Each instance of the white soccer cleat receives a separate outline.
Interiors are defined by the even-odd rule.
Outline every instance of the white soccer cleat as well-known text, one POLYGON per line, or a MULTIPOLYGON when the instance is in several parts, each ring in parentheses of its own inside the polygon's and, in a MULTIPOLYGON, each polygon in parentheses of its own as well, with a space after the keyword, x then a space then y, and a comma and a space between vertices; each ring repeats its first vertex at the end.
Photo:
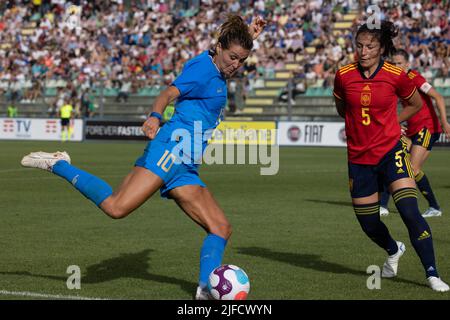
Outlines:
POLYGON ((379 212, 380 216, 388 216, 389 214, 389 210, 386 208, 382 206, 380 206, 380 210, 379 212))
POLYGON ((396 276, 397 275, 398 265, 399 260, 406 250, 405 244, 399 241, 396 241, 398 247, 398 251, 394 254, 389 256, 383 266, 382 275, 382 277, 387 278, 391 278, 396 276))
POLYGON ((60 152, 58 151, 54 153, 49 153, 39 151, 41 152, 33 152, 23 157, 21 161, 21 165, 25 167, 38 168, 46 170, 51 172, 54 164, 60 160, 64 160, 70 163, 71 161, 70 156, 65 152, 60 152))
POLYGON ((425 218, 430 217, 437 217, 442 215, 442 211, 434 208, 432 207, 430 207, 421 215, 425 218))
POLYGON ((213 300, 207 288, 205 287, 198 286, 197 289, 195 296, 195 300, 213 300))
POLYGON ((428 281, 430 287, 435 291, 442 292, 446 292, 450 290, 449 285, 448 285, 438 277, 431 276, 427 278, 427 282, 428 281))

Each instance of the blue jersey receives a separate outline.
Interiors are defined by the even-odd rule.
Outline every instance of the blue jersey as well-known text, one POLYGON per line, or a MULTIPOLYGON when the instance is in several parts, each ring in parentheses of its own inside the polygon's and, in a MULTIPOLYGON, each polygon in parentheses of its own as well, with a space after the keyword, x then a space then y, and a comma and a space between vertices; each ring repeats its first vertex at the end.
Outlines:
POLYGON ((147 146, 142 156, 136 161, 135 165, 146 168, 156 174, 165 182, 160 190, 163 197, 168 197, 171 189, 186 185, 196 185, 205 186, 199 177, 197 172, 201 157, 213 130, 215 129, 222 119, 227 97, 227 91, 226 80, 215 65, 209 52, 205 51, 187 62, 183 68, 182 72, 172 84, 181 92, 175 104, 175 112, 173 116, 159 131, 155 138, 147 146), (186 143, 190 145, 189 149, 185 149, 186 143), (187 135, 191 141, 184 140, 187 135), (184 131, 188 135, 178 134, 184 131))
POLYGON ((178 123, 182 127, 193 131, 195 121, 201 121, 202 125, 202 132, 216 128, 221 120, 226 103, 227 95, 227 89, 226 80, 213 62, 212 57, 207 50, 201 54, 188 61, 183 68, 182 72, 172 84, 180 91, 180 95, 177 100, 175 106, 175 113, 171 120, 167 123, 168 127, 175 128, 174 123, 178 123))

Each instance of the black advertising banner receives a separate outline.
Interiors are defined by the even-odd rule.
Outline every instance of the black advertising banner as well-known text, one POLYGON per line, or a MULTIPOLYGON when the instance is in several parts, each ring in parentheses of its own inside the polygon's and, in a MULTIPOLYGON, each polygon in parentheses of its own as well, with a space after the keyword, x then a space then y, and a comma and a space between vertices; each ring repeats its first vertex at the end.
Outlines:
POLYGON ((436 141, 434 145, 437 146, 450 146, 450 138, 449 140, 443 132, 440 136, 440 138, 436 141))
POLYGON ((86 126, 85 131, 86 139, 118 140, 148 140, 148 139, 141 130, 142 125, 144 121, 104 121, 86 120, 86 126))

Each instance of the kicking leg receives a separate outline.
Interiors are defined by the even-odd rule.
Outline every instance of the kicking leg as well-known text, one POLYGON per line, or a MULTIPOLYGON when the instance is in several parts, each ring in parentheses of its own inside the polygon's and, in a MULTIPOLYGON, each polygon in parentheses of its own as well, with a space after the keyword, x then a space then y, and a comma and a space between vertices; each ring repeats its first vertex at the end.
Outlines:
POLYGON ((103 210, 106 214, 115 219, 122 218, 126 216, 141 205, 157 191, 163 183, 161 178, 147 169, 140 167, 133 167, 132 172, 127 175, 118 189, 114 193, 110 186, 106 182, 99 178, 70 164, 70 158, 68 154, 64 152, 49 153, 41 152, 34 152, 24 157, 21 162, 23 166, 29 167, 40 168, 51 172, 65 179, 70 183, 86 197, 103 210))
POLYGON ((115 219, 123 218, 125 217, 139 207, 155 193, 163 184, 163 180, 158 176, 147 169, 135 166, 132 170, 124 179, 119 188, 101 203, 100 207, 106 214, 115 219))

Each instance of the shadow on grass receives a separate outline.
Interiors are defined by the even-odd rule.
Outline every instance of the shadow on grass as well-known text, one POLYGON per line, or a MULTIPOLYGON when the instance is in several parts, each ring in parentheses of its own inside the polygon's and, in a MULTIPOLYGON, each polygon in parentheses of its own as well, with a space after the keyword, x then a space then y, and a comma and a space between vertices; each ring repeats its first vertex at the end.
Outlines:
POLYGON ((304 200, 309 202, 316 203, 317 203, 334 205, 350 207, 352 208, 353 206, 351 202, 352 201, 337 201, 318 199, 306 199, 304 200))
POLYGON ((347 267, 336 263, 328 262, 322 259, 320 255, 295 253, 274 251, 270 249, 259 247, 241 247, 237 249, 238 253, 282 262, 290 264, 295 266, 314 270, 324 272, 343 274, 366 275, 366 273, 362 271, 353 269, 347 267))
MULTIPOLYGON (((123 278, 131 278, 152 281, 169 284, 178 285, 184 291, 193 295, 198 284, 173 277, 154 274, 147 272, 150 266, 149 262, 150 260, 149 255, 153 250, 148 249, 135 253, 120 254, 119 256, 104 260, 97 264, 91 265, 86 268, 86 271, 82 272, 81 281, 82 284, 93 284, 112 281, 113 280, 123 278)), ((28 276, 37 277, 66 282, 70 275, 62 276, 35 274, 25 271, 19 271, 15 272, 0 272, 0 274, 28 276)))
MULTIPOLYGON (((337 201, 318 199, 305 199, 305 201, 306 201, 314 203, 318 203, 334 205, 341 206, 349 207, 353 208, 353 205, 351 201, 337 201)), ((389 210, 389 212, 392 213, 397 213, 398 215, 398 211, 390 205, 389 210)))
MULTIPOLYGON (((285 263, 298 267, 323 272, 338 274, 351 274, 364 277, 366 278, 371 276, 364 271, 353 269, 343 265, 323 260, 321 255, 284 252, 274 251, 270 249, 259 247, 241 247, 237 249, 238 253, 246 255, 268 259, 285 263)), ((397 277, 398 278, 390 279, 396 282, 417 285, 427 287, 425 284, 397 277)))

